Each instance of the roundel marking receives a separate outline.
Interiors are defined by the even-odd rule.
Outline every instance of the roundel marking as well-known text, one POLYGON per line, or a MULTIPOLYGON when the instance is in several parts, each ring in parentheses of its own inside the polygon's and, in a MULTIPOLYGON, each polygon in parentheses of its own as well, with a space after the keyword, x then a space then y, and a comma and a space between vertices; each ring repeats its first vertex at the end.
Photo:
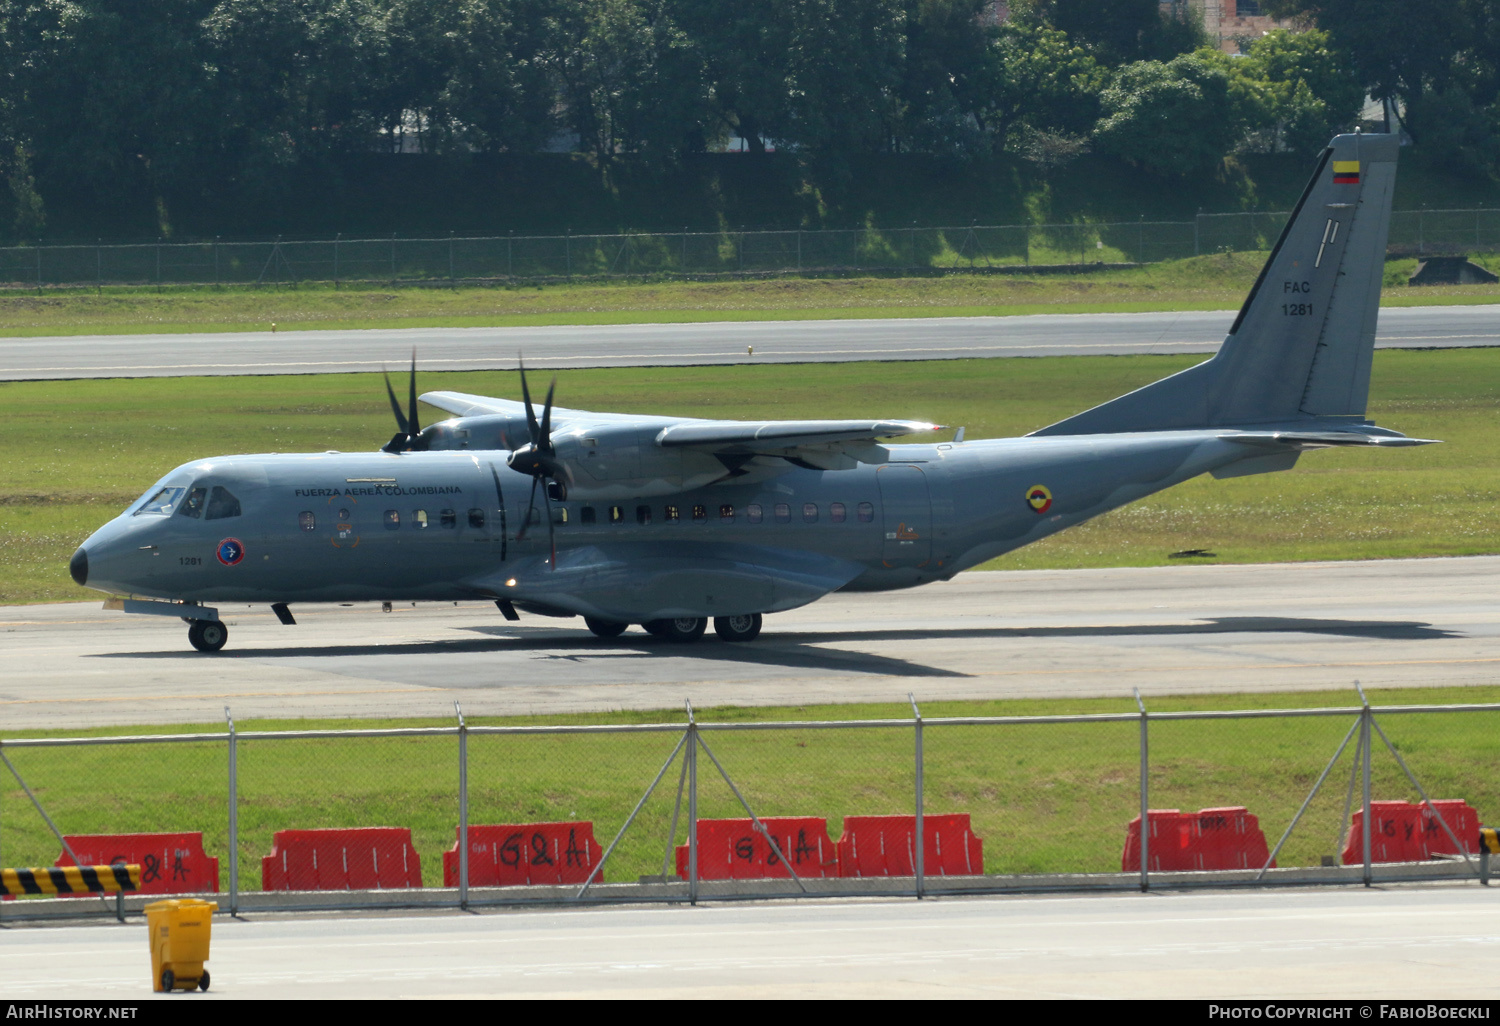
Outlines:
POLYGON ((1026 495, 1026 502, 1035 513, 1042 514, 1049 510, 1053 501, 1052 495, 1049 489, 1043 485, 1035 485, 1028 489, 1026 495))
POLYGON ((216 554, 218 561, 225 566, 235 566, 243 560, 245 553, 245 547, 239 539, 230 537, 222 540, 217 547, 216 554))

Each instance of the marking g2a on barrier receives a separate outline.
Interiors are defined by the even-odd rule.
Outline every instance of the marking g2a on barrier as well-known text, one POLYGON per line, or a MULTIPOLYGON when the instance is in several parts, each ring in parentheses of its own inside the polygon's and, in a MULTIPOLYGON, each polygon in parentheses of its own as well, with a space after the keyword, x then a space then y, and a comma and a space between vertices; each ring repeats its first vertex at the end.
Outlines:
POLYGON ((139 890, 141 876, 141 866, 137 864, 115 864, 99 866, 72 866, 6 869, 0 870, 0 890, 9 895, 61 895, 99 893, 115 893, 139 890))

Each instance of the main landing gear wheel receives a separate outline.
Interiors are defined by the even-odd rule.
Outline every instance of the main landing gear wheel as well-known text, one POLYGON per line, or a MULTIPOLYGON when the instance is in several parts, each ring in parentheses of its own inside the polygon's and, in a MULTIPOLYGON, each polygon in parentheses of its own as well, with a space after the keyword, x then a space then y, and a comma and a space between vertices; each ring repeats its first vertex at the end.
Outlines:
POLYGON ((221 621, 194 620, 190 624, 188 635, 190 643, 200 652, 211 653, 221 651, 227 640, 227 629, 221 621))
POLYGON ((714 630, 720 639, 729 642, 748 642, 757 637, 761 631, 763 619, 761 614, 714 617, 714 630))
POLYGON ((643 623, 643 628, 656 637, 677 642, 688 642, 697 640, 704 634, 707 626, 707 618, 693 618, 689 617, 654 620, 643 623))
POLYGON ((616 622, 589 617, 585 617, 585 623, 589 630, 597 637, 606 639, 618 637, 625 631, 628 625, 626 623, 616 622))

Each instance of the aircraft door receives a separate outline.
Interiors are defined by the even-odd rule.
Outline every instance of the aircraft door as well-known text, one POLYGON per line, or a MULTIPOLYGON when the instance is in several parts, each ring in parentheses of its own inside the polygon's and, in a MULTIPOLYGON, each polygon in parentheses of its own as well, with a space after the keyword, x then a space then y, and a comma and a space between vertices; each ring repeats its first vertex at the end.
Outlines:
POLYGON ((931 556, 932 511, 927 478, 921 468, 914 464, 888 464, 878 468, 877 477, 881 498, 884 537, 882 555, 884 565, 889 568, 926 566, 931 556))

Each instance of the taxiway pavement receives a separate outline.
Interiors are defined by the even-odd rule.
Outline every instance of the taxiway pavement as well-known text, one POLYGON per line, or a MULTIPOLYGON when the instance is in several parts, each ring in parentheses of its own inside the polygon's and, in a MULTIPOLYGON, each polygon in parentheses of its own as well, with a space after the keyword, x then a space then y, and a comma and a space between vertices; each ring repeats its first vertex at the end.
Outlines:
MULTIPOLYGON (((732 322, 580 326, 387 329, 0 338, 0 380, 69 378, 369 372, 406 363, 415 347, 423 370, 514 369, 519 352, 536 368, 949 359, 983 357, 1192 353, 1216 352, 1233 320, 1236 311, 1191 312, 732 322)), ((1436 348, 1500 346, 1500 306, 1387 307, 1380 312, 1378 348, 1436 348)))
MULTIPOLYGON (((1347 1001, 1350 1020, 1379 1017, 1379 1001, 1404 998, 1494 1001, 1500 993, 1500 890, 1471 884, 1409 888, 890 901, 398 916, 219 919, 214 923, 208 995, 154 997, 179 1003, 210 998, 752 998, 1044 998, 1273 999, 1283 1005, 1301 998, 1347 1001)), ((9 1000, 33 998, 144 1000, 151 999, 145 925, 133 923, 0 930, 0 991, 9 1000)))
POLYGON ((13 738, 38 729, 122 724, 222 723, 226 704, 238 720, 295 717, 451 716, 455 699, 469 715, 561 713, 628 708, 679 711, 687 698, 696 706, 889 702, 903 716, 908 692, 920 700, 1084 696, 1263 690, 1349 689, 1357 679, 1369 688, 1493 684, 1500 672, 1500 556, 1359 562, 969 573, 948 582, 896 594, 837 594, 799 610, 767 617, 765 634, 750 644, 662 642, 634 628, 616 640, 596 640, 578 620, 532 617, 508 624, 491 604, 427 604, 382 613, 377 604, 296 606, 297 626, 282 627, 264 607, 219 606, 231 633, 226 650, 208 657, 189 648, 185 625, 174 619, 102 611, 98 602, 0 607, 6 671, 0 678, 0 733, 13 738))

